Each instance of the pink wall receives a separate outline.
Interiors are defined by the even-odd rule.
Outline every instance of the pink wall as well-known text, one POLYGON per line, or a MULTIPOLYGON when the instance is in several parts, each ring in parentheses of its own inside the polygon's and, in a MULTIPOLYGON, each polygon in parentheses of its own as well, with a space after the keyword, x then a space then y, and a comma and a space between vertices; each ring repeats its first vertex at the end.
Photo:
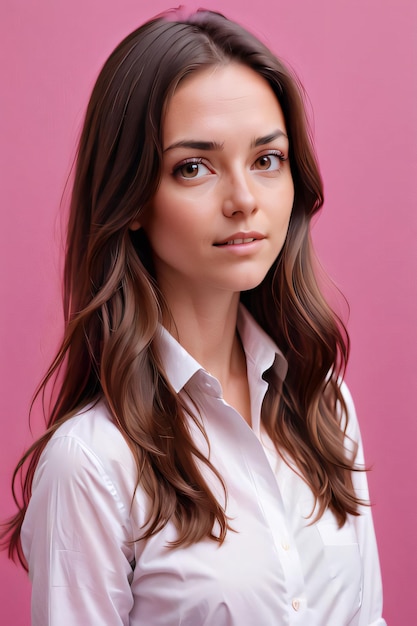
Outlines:
MULTIPOLYGON (((402 626, 417 623, 414 585, 417 575, 417 546, 416 537, 417 421, 412 413, 416 397, 417 245, 417 152, 417 93, 416 4, 414 0, 256 0, 198 0, 187 5, 216 8, 247 25, 293 65, 304 83, 313 107, 316 142, 326 185, 326 208, 315 229, 315 238, 322 260, 349 299, 351 310, 349 326, 354 347, 348 377, 359 411, 368 460, 374 467, 369 476, 385 586, 386 617, 391 626, 402 626)), ((2 304, 1 309, 0 444, 1 518, 13 511, 9 491, 11 469, 30 438, 26 417, 31 393, 51 355, 59 331, 60 201, 86 101, 99 67, 116 43, 139 23, 168 6, 166 1, 141 2, 136 0, 74 0, 70 2, 3 0, 0 10, 2 52, 1 177, 2 214, 0 235, 2 304)), ((17 626, 29 625, 29 587, 24 573, 0 555, 0 622, 17 626)))

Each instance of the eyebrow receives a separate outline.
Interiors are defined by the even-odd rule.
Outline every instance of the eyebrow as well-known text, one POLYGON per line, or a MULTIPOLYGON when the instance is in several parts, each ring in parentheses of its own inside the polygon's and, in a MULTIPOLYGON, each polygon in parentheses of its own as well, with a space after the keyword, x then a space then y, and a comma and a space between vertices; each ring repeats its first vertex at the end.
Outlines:
MULTIPOLYGON (((177 148, 187 148, 205 151, 222 151, 225 144, 211 141, 195 140, 181 140, 172 144, 163 150, 165 152, 177 148)), ((262 145, 268 144, 281 137, 289 138, 287 136, 282 130, 278 129, 271 133, 255 139, 251 143, 251 148, 258 147, 262 145)))
POLYGON ((184 141, 179 141, 172 144, 165 149, 164 148, 164 152, 177 148, 189 148, 198 150, 209 151, 222 150, 224 144, 220 144, 216 142, 197 140, 182 140, 184 141))
POLYGON ((268 144, 281 137, 289 138, 287 136, 282 130, 278 129, 267 135, 258 138, 252 141, 251 146, 252 147, 258 147, 262 145, 268 144))

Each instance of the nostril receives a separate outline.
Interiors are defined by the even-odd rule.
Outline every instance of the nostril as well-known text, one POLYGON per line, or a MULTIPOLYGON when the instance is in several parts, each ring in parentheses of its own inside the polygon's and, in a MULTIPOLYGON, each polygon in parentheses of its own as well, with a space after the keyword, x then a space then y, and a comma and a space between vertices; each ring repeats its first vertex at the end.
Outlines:
POLYGON ((248 214, 254 212, 256 209, 256 203, 253 197, 247 198, 236 198, 225 200, 223 203, 223 212, 226 216, 231 217, 238 214, 248 214))
POLYGON ((235 211, 234 204, 231 199, 224 201, 224 210, 233 214, 235 211))

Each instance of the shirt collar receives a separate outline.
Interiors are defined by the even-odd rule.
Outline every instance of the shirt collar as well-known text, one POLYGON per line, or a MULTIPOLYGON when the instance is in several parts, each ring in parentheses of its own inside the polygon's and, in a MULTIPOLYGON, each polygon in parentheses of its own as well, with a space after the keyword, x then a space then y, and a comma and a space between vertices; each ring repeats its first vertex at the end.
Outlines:
MULTIPOLYGON (((280 380, 284 381, 288 367, 287 361, 275 343, 257 323, 244 306, 240 303, 237 322, 237 327, 247 358, 259 372, 263 373, 272 367, 280 380)), ((169 380, 176 393, 180 391, 196 372, 204 369, 176 340, 164 327, 160 326, 160 331, 157 337, 157 347, 169 380)))

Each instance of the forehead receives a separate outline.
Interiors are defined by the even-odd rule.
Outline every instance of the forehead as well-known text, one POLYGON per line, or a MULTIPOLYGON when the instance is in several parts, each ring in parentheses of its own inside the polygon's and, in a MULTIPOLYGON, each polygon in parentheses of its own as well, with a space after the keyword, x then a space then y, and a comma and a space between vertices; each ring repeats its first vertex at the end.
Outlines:
POLYGON ((264 124, 278 126, 285 132, 285 120, 279 101, 266 79, 247 66, 234 62, 228 64, 201 69, 183 79, 167 103, 164 118, 164 140, 170 140, 176 133, 209 131, 216 132, 233 129, 237 133, 242 126, 246 129, 264 124))

